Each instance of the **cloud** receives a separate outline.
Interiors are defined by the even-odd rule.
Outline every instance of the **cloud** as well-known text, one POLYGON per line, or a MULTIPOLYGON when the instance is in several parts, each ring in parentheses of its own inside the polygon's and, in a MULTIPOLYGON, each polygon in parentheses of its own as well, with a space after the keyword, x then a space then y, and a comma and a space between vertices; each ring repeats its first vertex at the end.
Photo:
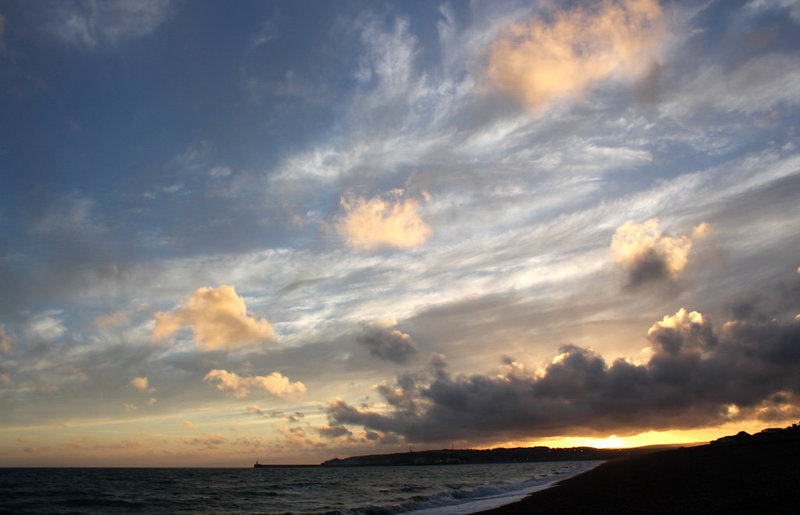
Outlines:
POLYGON ((405 363, 414 355, 419 351, 410 336, 396 329, 392 329, 397 325, 396 321, 392 321, 388 323, 376 323, 367 327, 356 337, 356 341, 368 349, 371 355, 377 358, 397 363, 405 363))
POLYGON ((752 0, 745 5, 745 9, 756 12, 765 11, 769 12, 770 11, 787 10, 790 17, 794 22, 800 24, 800 1, 796 0, 752 0))
POLYGON ((229 177, 232 173, 231 168, 227 167, 220 166, 216 166, 211 169, 207 172, 209 176, 216 179, 229 177))
POLYGON ((256 48, 279 38, 281 35, 280 23, 284 21, 280 15, 274 15, 274 16, 265 20, 256 34, 253 35, 250 40, 250 44, 251 48, 256 48))
POLYGON ((352 437, 352 432, 344 426, 338 425, 340 426, 321 426, 316 429, 320 436, 331 439, 345 436, 352 437))
POLYGON ((304 394, 307 390, 303 382, 292 382, 286 377, 277 372, 273 372, 267 376, 254 376, 242 377, 233 372, 217 369, 213 369, 204 377, 204 381, 216 384, 217 389, 232 394, 237 398, 243 398, 248 396, 252 389, 262 389, 277 397, 286 398, 304 394))
POLYGON ((182 425, 193 431, 198 431, 198 429, 194 423, 188 420, 186 420, 182 422, 182 425))
POLYGON ((261 416, 266 416, 266 414, 256 405, 250 405, 252 406, 247 406, 245 409, 245 413, 248 414, 253 414, 261 416))
POLYGON ((222 285, 217 288, 205 287, 200 288, 189 298, 181 302, 181 306, 171 311, 156 313, 154 317, 156 322, 153 332, 153 339, 157 341, 168 339, 176 332, 185 327, 191 328, 193 332, 193 341, 200 348, 206 351, 219 350, 223 349, 227 350, 250 346, 257 346, 267 342, 275 342, 277 337, 272 327, 266 319, 248 316, 244 299, 237 294, 233 286, 222 285))
POLYGON ((4 373, 0 373, 0 384, 7 385, 12 385, 13 381, 8 374, 4 373))
POLYGON ((795 52, 787 54, 775 52, 748 59, 730 68, 716 64, 705 67, 693 80, 687 82, 673 97, 659 108, 666 116, 682 119, 688 119, 699 116, 704 123, 720 123, 718 119, 710 122, 707 116, 710 109, 726 113, 742 113, 748 115, 761 114, 759 124, 766 121, 763 115, 770 117, 780 115, 787 107, 800 105, 799 70, 800 60, 795 52))
POLYGON ((130 325, 130 318, 123 312, 119 311, 119 312, 110 313, 99 316, 95 319, 95 326, 99 328, 110 328, 130 325))
POLYGON ((12 354, 12 346, 17 344, 17 340, 14 336, 7 334, 3 327, 0 327, 0 351, 4 354, 12 354))
POLYGON ((220 435, 203 433, 201 435, 190 438, 183 439, 184 444, 193 446, 202 447, 209 449, 215 449, 224 444, 228 443, 228 439, 220 435))
POLYGON ((59 310, 49 310, 32 316, 24 330, 24 334, 27 339, 40 342, 51 342, 58 339, 65 334, 66 328, 62 320, 55 317, 63 313, 59 310))
POLYGON ((552 12, 548 20, 537 18, 511 27, 503 38, 495 42, 490 48, 487 76, 493 86, 516 96, 529 107, 535 108, 554 100, 581 95, 599 81, 615 76, 631 79, 635 79, 645 74, 652 62, 654 51, 663 38, 663 30, 660 5, 654 0, 605 0, 590 8, 576 7, 570 10, 552 12))
POLYGON ((147 377, 136 377, 131 380, 129 384, 141 392, 146 392, 151 393, 156 391, 155 388, 150 387, 147 377))
POLYGON ((403 435, 410 442, 444 442, 462 438, 487 442, 508 438, 583 434, 630 434, 651 430, 688 429, 724 423, 739 418, 785 412, 783 405, 800 396, 800 321, 758 317, 732 320, 715 330, 710 320, 699 312, 682 309, 654 324, 648 332, 650 359, 641 365, 621 358, 610 364, 594 351, 572 345, 561 347, 561 354, 542 370, 531 371, 508 358, 500 375, 451 376, 442 364, 423 373, 399 375, 396 385, 381 385, 376 389, 390 408, 382 411, 355 407, 340 399, 330 401, 327 412, 330 425, 360 425, 366 429, 403 435))
POLYGON ((52 3, 48 5, 46 29, 55 37, 69 44, 91 50, 114 47, 151 33, 172 15, 171 0, 143 0, 132 2, 121 0, 78 0, 52 3))
POLYGON ((32 228, 35 233, 51 235, 82 235, 103 230, 96 222, 92 214, 97 202, 75 193, 69 193, 57 199, 47 206, 43 214, 32 228))
POLYGON ((684 270, 688 261, 688 255, 692 247, 693 241, 704 236, 708 233, 708 225, 703 223, 696 227, 691 234, 673 238, 658 231, 659 219, 651 219, 642 224, 637 224, 632 221, 628 221, 617 229, 612 239, 611 248, 614 259, 625 267, 629 274, 629 282, 633 287, 652 280, 660 280, 674 278, 684 270))
POLYGON ((126 411, 135 411, 138 409, 136 405, 129 403, 123 403, 123 409, 126 411))
POLYGON ((688 312, 682 307, 674 316, 667 315, 660 321, 655 323, 648 331, 648 338, 659 347, 658 352, 674 355, 680 353, 692 353, 711 348, 716 344, 716 338, 708 321, 697 311, 688 312))
POLYGON ((393 190, 383 195, 367 200, 361 197, 350 196, 342 197, 340 201, 346 213, 337 226, 339 233, 344 236, 348 245, 359 250, 372 250, 382 247, 411 248, 419 246, 431 236, 432 230, 417 213, 418 202, 414 199, 402 198, 403 190, 393 190))

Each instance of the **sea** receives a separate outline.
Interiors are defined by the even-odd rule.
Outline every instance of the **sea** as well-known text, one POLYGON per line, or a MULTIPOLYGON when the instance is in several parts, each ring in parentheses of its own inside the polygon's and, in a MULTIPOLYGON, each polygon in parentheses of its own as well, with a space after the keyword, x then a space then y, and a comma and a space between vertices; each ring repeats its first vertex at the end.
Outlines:
POLYGON ((527 463, 424 466, 340 467, 303 467, 281 466, 260 468, 0 468, 0 513, 174 513, 187 512, 373 514, 415 513, 422 514, 459 514, 472 513, 515 502, 536 491, 553 486, 556 482, 593 468, 599 461, 562 461, 527 463))

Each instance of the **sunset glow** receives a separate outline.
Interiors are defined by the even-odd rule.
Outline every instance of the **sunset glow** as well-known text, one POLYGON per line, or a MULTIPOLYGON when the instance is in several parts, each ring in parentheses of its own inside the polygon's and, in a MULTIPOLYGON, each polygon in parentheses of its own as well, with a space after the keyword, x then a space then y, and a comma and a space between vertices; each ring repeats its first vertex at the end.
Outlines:
POLYGON ((754 0, 706 3, 658 0, 413 2, 212 2, 71 0, 55 2, 0 2, 0 422, 0 466, 251 466, 252 462, 310 464, 337 457, 428 449, 533 446, 623 447, 704 442, 732 433, 789 425, 800 420, 800 13, 797 2, 754 0))

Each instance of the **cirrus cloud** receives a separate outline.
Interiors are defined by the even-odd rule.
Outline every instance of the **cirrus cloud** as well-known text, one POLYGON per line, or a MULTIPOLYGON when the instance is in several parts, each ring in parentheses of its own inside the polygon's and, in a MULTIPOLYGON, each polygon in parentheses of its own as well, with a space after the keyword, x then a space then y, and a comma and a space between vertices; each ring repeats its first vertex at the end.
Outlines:
POLYGON ((172 0, 142 0, 135 2, 128 2, 120 0, 99 1, 93 0, 78 0, 46 4, 45 16, 47 20, 45 28, 55 37, 69 44, 91 50, 99 48, 110 48, 146 35, 154 31, 172 15, 172 0))
POLYGON ((215 369, 208 372, 204 378, 204 381, 215 384, 218 390, 232 394, 237 398, 246 398, 253 389, 261 389, 276 397, 286 398, 304 394, 307 390, 303 382, 291 382, 288 378, 277 372, 273 372, 266 376, 252 376, 242 377, 235 373, 220 369, 215 369))
POLYGON ((252 317, 248 315, 244 299, 237 294, 233 286, 222 285, 217 288, 205 287, 200 288, 189 298, 182 301, 181 306, 171 311, 155 313, 156 324, 153 330, 153 339, 157 341, 171 338, 174 333, 185 327, 191 328, 193 332, 193 340, 196 345, 205 351, 234 349, 249 346, 256 346, 268 342, 275 342, 277 337, 272 327, 266 319, 252 317))
POLYGON ((432 235, 432 228, 423 221, 417 212, 418 203, 415 199, 403 198, 403 189, 396 189, 368 200, 364 198, 351 195, 342 197, 340 201, 346 213, 336 227, 348 245, 359 250, 372 250, 383 247, 406 248, 418 247, 432 235))
POLYGON ((487 74, 490 82, 494 87, 513 94, 530 107, 535 108, 557 99, 579 96, 594 84, 615 74, 628 78, 636 78, 643 75, 652 61, 654 52, 663 37, 662 12, 658 2, 651 0, 626 0, 618 1, 604 0, 592 8, 580 7, 552 13, 550 21, 538 18, 512 26, 504 37, 493 44, 490 50, 487 74))

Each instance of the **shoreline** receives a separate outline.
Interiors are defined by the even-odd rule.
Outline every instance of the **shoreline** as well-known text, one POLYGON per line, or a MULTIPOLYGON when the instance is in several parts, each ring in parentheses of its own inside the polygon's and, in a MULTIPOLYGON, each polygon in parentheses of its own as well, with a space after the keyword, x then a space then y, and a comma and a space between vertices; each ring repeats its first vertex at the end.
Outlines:
POLYGON ((503 491, 493 494, 472 498, 460 503, 438 505, 417 509, 413 509, 405 513, 416 515, 464 515, 480 513, 511 505, 521 501, 537 492, 554 487, 558 483, 580 475, 592 470, 603 463, 603 461, 585 460, 579 465, 577 470, 559 474, 555 477, 547 478, 537 484, 532 484, 524 488, 516 490, 503 491))
POLYGON ((737 513, 796 513, 800 502, 800 439, 772 441, 759 441, 722 445, 708 445, 671 450, 609 460, 590 470, 554 484, 549 488, 535 492, 517 502, 478 512, 483 514, 502 515, 528 514, 533 512, 550 513, 737 513))

